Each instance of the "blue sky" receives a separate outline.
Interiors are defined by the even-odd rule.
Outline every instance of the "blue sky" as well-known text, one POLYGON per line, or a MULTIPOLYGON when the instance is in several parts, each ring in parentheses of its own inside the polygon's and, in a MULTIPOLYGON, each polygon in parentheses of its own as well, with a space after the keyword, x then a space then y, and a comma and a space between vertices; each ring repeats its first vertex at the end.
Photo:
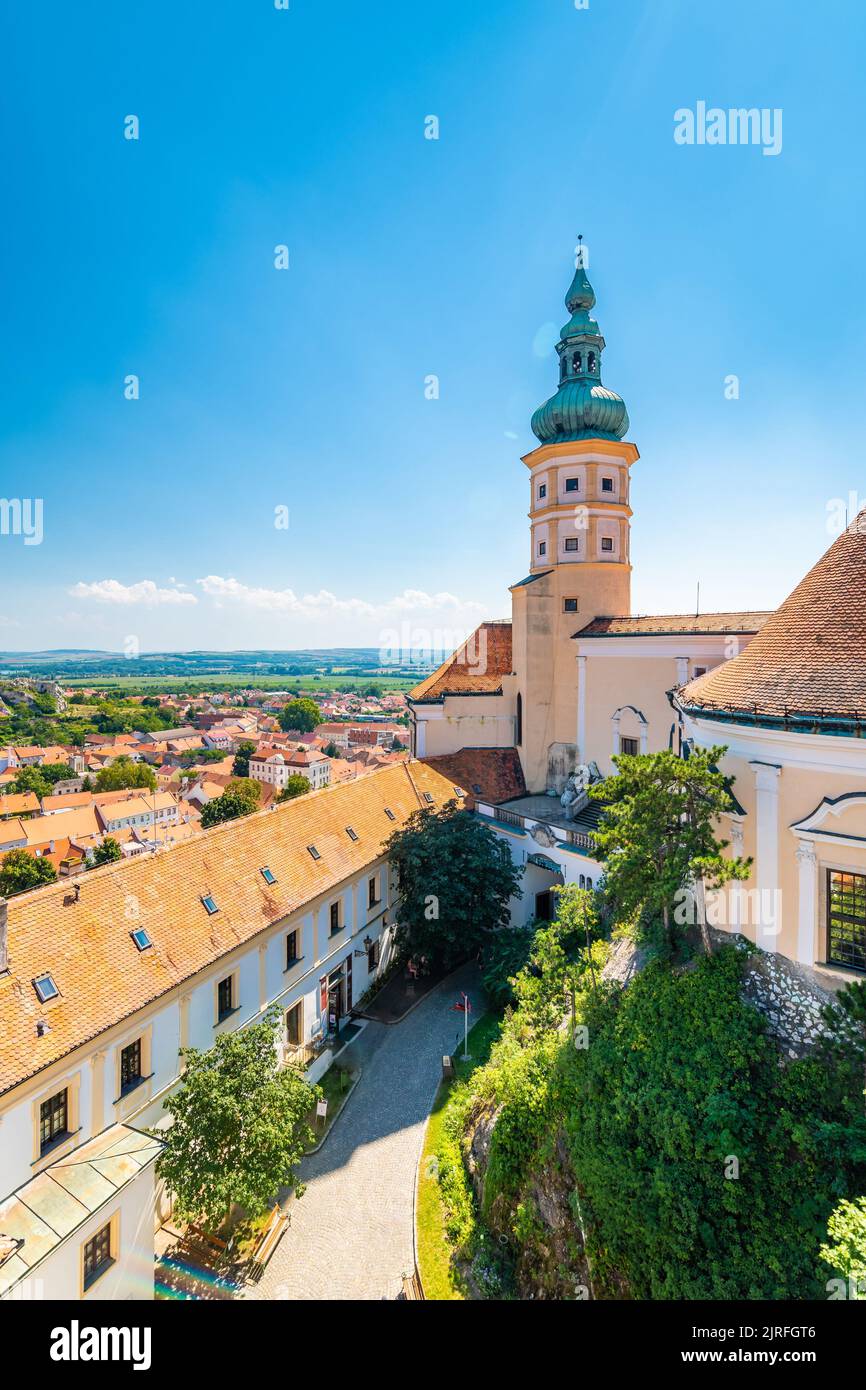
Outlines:
POLYGON ((554 343, 578 230, 585 235, 605 339, 604 382, 625 396, 641 458, 633 470, 633 609, 640 612, 691 610, 699 580, 702 609, 775 606, 828 545, 827 503, 866 491, 862 451, 866 338, 862 265, 865 7, 836 0, 732 0, 717 6, 661 0, 472 0, 419 3, 293 0, 287 13, 266 0, 64 5, 58 2, 8 12, 0 69, 3 180, 0 495, 43 499, 43 543, 0 535, 0 648, 119 647, 131 636, 145 649, 375 645, 393 631, 457 635, 483 616, 508 616, 508 587, 529 569, 526 470, 530 413, 555 387, 554 343), (703 100, 710 106, 782 108, 783 150, 773 158, 753 146, 677 146, 673 113, 703 100), (122 138, 126 115, 139 115, 140 140, 122 138), (274 270, 274 246, 289 246, 290 269, 274 270), (140 377, 140 400, 124 399, 124 378, 140 377), (429 114, 440 119, 439 141, 423 138, 429 114), (725 399, 727 375, 740 377, 740 399, 725 399), (440 377, 439 400, 424 398, 429 373, 440 377), (274 527, 275 507, 289 508, 289 528, 274 527))

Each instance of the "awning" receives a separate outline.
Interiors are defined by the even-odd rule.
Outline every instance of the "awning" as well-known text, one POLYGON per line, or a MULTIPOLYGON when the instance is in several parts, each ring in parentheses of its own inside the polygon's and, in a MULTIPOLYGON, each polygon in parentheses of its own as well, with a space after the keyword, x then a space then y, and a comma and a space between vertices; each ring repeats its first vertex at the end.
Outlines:
POLYGON ((533 853, 528 856, 527 862, 535 865, 550 872, 560 874, 564 873, 561 866, 548 857, 540 853, 533 853))

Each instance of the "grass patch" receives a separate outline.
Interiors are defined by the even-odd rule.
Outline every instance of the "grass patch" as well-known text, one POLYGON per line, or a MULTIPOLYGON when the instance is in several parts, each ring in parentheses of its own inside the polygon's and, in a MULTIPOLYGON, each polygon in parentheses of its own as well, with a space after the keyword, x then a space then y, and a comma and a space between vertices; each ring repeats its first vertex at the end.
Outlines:
POLYGON ((328 1101, 327 1117, 323 1126, 314 1109, 309 1118, 310 1125, 314 1132, 315 1137, 311 1148, 319 1144, 327 1134, 343 1107, 360 1072, 340 1062, 334 1062, 320 1079, 317 1084, 322 1093, 322 1098, 328 1101))
POLYGON ((476 1069, 487 1061, 493 1044, 499 1036, 502 1017, 498 1014, 486 1014, 469 1031, 470 1060, 455 1059, 456 1080, 440 1083, 426 1129, 419 1173, 416 1218, 418 1258, 421 1278, 426 1299, 437 1301, 465 1300, 471 1295, 454 1259, 455 1249, 447 1233, 448 1216, 439 1181, 439 1155, 446 1143, 445 1126, 449 1105, 454 1093, 476 1069))

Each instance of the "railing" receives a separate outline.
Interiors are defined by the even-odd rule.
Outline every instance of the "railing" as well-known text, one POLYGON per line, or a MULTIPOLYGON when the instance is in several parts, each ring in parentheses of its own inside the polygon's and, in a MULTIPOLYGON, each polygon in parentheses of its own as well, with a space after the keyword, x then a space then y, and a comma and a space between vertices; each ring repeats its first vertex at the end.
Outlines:
POLYGON ((590 852, 594 851, 594 836, 586 832, 574 830, 566 830, 564 833, 566 842, 578 848, 586 850, 590 852))
POLYGON ((525 817, 517 813, 506 810, 500 807, 493 807, 493 814, 494 818, 502 823, 522 828, 525 822, 525 817))

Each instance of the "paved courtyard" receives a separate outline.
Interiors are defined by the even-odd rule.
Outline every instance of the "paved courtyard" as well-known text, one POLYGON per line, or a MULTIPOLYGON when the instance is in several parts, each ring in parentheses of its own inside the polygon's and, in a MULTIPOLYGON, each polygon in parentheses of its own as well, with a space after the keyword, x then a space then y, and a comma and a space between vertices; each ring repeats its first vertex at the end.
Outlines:
POLYGON ((358 1300, 396 1299, 404 1276, 414 1269, 413 1236, 414 1183, 424 1128, 440 1078, 442 1055, 454 1051, 458 1035, 462 1037, 463 1015, 452 1010, 462 988, 469 992, 476 1021, 482 1001, 476 966, 468 966, 442 983, 402 1022, 391 1026, 370 1021, 344 1056, 363 1068, 363 1075, 322 1149, 303 1161, 300 1173, 308 1188, 300 1201, 291 1201, 291 1223, 258 1285, 244 1295, 255 1299, 358 1300))

